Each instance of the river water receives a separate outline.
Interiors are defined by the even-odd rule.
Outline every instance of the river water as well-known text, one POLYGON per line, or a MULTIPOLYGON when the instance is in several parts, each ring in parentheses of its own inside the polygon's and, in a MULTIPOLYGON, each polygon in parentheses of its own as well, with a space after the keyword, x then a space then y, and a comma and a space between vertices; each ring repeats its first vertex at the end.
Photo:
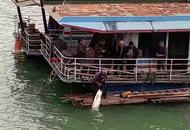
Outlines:
POLYGON ((16 13, 16 7, 8 0, 0 0, 0 130, 190 130, 190 104, 169 104, 161 105, 155 104, 149 105, 140 105, 118 106, 102 107, 99 112, 94 112, 89 109, 79 108, 75 108, 70 104, 62 102, 59 97, 63 95, 65 91, 70 91, 71 85, 70 87, 59 81, 49 82, 48 77, 51 70, 48 64, 41 58, 30 58, 23 55, 17 55, 13 54, 14 44, 14 38, 12 34, 15 28, 14 21, 14 16, 16 13))

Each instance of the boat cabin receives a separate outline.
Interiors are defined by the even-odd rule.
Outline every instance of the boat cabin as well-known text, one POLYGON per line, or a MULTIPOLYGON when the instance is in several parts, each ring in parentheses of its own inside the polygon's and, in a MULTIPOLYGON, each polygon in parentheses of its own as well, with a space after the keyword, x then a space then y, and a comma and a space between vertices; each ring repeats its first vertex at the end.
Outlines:
POLYGON ((80 83, 85 83, 90 82, 94 74, 102 70, 107 70, 108 74, 108 83, 153 83, 151 82, 160 83, 189 83, 189 43, 190 20, 190 16, 152 16, 150 17, 134 16, 128 17, 63 17, 57 23, 51 17, 49 23, 50 33, 46 37, 46 42, 42 43, 42 47, 41 52, 46 59, 53 68, 56 74, 65 82, 80 83), (165 56, 161 57, 157 56, 159 45, 161 42, 165 51, 165 56), (129 50, 127 53, 126 48, 129 48, 130 44, 134 47, 133 56, 128 56, 129 50), (117 48, 123 49, 123 54, 117 54, 117 48))

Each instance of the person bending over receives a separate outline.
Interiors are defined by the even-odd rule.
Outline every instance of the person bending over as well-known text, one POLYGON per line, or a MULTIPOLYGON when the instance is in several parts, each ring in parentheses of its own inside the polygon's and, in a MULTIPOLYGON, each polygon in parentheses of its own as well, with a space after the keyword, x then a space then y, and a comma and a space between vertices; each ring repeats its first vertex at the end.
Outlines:
POLYGON ((94 78, 92 80, 92 85, 93 97, 93 101, 95 97, 97 92, 99 89, 102 90, 102 94, 103 98, 106 98, 106 90, 105 83, 107 76, 107 72, 104 70, 101 71, 95 74, 94 78))

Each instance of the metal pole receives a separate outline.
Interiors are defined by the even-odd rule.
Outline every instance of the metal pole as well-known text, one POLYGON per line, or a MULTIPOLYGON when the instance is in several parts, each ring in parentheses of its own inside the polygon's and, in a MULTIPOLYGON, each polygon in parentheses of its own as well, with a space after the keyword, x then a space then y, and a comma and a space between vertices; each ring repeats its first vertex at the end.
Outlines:
POLYGON ((44 27, 45 34, 49 33, 48 32, 47 22, 46 18, 45 9, 43 8, 44 6, 44 1, 42 0, 40 0, 40 3, 42 15, 43 19, 44 27))
MULTIPOLYGON (((19 6, 17 6, 17 11, 19 19, 21 30, 24 31, 24 27, 22 18, 21 11, 19 6)), ((17 0, 16 1, 17 3, 17 0)))
POLYGON ((170 69, 170 73, 169 77, 171 79, 169 79, 171 83, 172 79, 172 71, 173 67, 172 69, 173 65, 173 59, 171 59, 170 69))
POLYGON ((99 73, 101 70, 101 58, 99 58, 99 73))
POLYGON ((137 67, 138 63, 138 60, 136 60, 135 64, 136 62, 135 67, 135 80, 137 83, 138 79, 138 74, 137 76, 138 72, 137 74, 138 68, 137 69, 138 65, 137 67))
POLYGON ((76 80, 76 68, 77 70, 76 63, 76 57, 74 60, 74 80, 76 80))

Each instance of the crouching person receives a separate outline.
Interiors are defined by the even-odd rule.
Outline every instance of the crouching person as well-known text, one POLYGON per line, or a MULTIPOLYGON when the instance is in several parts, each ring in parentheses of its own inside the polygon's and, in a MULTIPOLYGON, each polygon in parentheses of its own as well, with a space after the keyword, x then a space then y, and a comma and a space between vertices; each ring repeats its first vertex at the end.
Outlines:
POLYGON ((92 80, 92 85, 93 97, 93 101, 95 97, 97 92, 99 89, 102 90, 102 94, 103 98, 106 98, 106 88, 105 83, 107 76, 107 71, 103 70, 95 74, 94 78, 92 80))

